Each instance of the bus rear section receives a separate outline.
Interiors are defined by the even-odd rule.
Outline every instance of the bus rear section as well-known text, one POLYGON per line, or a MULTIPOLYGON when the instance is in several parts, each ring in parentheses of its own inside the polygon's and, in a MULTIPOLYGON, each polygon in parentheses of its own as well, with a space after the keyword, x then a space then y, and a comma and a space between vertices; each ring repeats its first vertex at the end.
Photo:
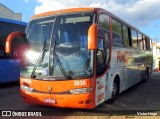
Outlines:
POLYGON ((7 38, 9 34, 15 31, 19 31, 24 32, 27 24, 23 22, 13 20, 2 18, 0 18, 0 28, 1 26, 0 32, 1 30, 0 39, 0 83, 4 83, 18 81, 20 78, 20 54, 21 46, 22 42, 20 43, 15 40, 13 40, 12 48, 12 52, 8 54, 5 53, 5 43, 7 38))

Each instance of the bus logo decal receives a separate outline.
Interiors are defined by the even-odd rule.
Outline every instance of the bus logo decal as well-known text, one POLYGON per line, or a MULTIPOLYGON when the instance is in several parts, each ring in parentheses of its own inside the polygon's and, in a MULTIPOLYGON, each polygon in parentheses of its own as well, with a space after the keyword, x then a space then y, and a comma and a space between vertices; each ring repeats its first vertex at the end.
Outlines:
POLYGON ((104 101, 104 92, 102 93, 99 95, 98 95, 97 99, 98 97, 97 102, 98 102, 102 101, 103 99, 104 101))
POLYGON ((99 86, 98 85, 98 90, 100 90, 104 88, 104 84, 103 84, 99 86))
POLYGON ((123 62, 127 63, 128 62, 128 58, 133 56, 134 55, 130 52, 126 51, 117 51, 117 62, 123 62))
POLYGON ((52 87, 50 86, 48 86, 48 92, 51 93, 52 91, 52 87))

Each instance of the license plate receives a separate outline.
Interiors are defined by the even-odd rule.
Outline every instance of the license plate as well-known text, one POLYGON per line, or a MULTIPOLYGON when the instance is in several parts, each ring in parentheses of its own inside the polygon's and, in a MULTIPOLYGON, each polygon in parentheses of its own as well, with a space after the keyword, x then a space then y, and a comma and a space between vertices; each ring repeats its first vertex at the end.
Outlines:
POLYGON ((46 103, 50 103, 55 104, 56 102, 56 100, 51 98, 44 98, 44 102, 46 103))

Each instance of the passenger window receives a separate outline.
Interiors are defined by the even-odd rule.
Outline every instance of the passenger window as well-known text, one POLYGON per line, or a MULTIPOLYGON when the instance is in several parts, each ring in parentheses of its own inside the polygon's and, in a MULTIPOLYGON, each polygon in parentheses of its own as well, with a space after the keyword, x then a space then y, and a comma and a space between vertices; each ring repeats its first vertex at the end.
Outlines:
POLYGON ((125 46, 129 46, 129 38, 128 31, 128 27, 127 27, 123 25, 123 41, 125 46))
POLYGON ((108 31, 109 32, 110 31, 109 20, 109 16, 105 14, 100 14, 99 17, 98 24, 100 27, 101 28, 102 28, 108 31))
POLYGON ((146 50, 146 43, 145 36, 143 36, 143 49, 146 50))
POLYGON ((141 49, 143 49, 143 43, 142 34, 138 33, 138 47, 141 49))
MULTIPOLYGON (((105 14, 100 14, 99 17, 98 23, 99 27, 101 30, 101 32, 102 30, 105 36, 105 43, 106 41, 105 45, 111 45, 110 44, 110 36, 109 38, 110 34, 110 27, 109 20, 109 16, 105 14), (106 44, 106 43, 107 43, 108 44, 106 44)), ((108 47, 109 46, 107 46, 107 47, 108 47)))
POLYGON ((152 50, 152 39, 148 39, 150 40, 150 50, 152 50))
MULTIPOLYGON (((110 53, 110 45, 111 47, 110 42, 110 31, 109 16, 107 14, 101 13, 99 16, 98 25, 99 23, 99 31, 98 36, 99 34, 99 39, 103 38, 101 39, 103 39, 103 44, 104 42, 103 47, 103 55, 104 69, 104 71, 109 61, 110 55, 109 51, 110 53)), ((98 46, 99 49, 102 49, 102 47, 98 46)))
POLYGON ((138 47, 137 42, 137 32, 135 30, 131 30, 132 45, 135 49, 136 48, 138 47))
POLYGON ((147 50, 151 50, 152 48, 151 43, 151 39, 147 37, 146 38, 146 48, 147 50))
POLYGON ((117 21, 112 19, 112 32, 113 40, 113 44, 123 44, 122 35, 122 30, 121 23, 120 23, 117 21))

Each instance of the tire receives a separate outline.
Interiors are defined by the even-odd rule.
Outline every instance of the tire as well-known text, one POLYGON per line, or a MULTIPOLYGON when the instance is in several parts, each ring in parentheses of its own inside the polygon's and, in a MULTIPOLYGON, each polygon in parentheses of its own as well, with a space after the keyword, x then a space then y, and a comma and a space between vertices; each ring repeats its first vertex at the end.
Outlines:
POLYGON ((116 99, 119 93, 119 85, 118 80, 114 80, 113 85, 112 83, 113 88, 112 92, 111 97, 108 101, 107 99, 107 103, 111 104, 111 103, 115 102, 116 99))
POLYGON ((146 68, 145 75, 145 80, 143 81, 148 81, 150 76, 149 73, 149 68, 146 68))

